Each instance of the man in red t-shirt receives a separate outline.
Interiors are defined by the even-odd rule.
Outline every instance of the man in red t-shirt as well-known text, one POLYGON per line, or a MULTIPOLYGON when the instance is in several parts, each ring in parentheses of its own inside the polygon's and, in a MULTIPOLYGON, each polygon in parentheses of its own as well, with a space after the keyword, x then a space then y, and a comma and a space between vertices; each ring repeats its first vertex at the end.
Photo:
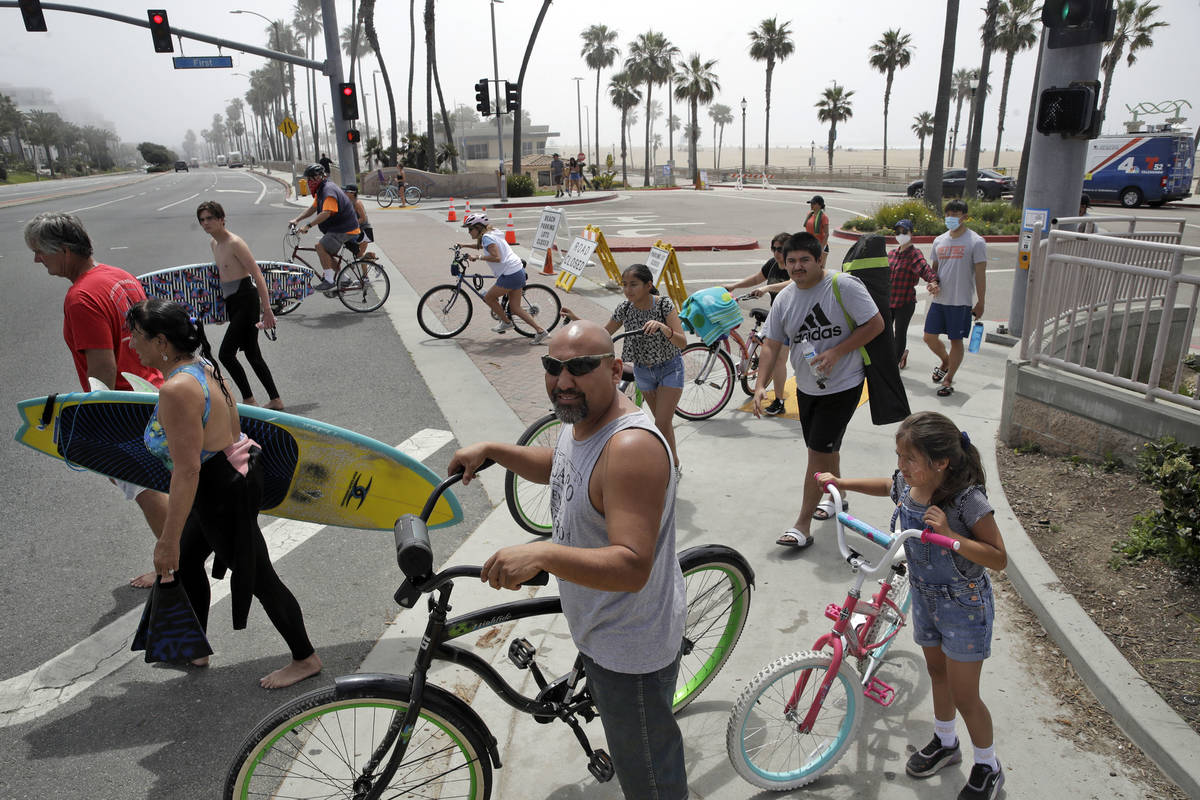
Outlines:
MULTIPOLYGON (((91 241, 80 220, 73 215, 47 211, 34 217, 24 228, 25 243, 34 254, 34 261, 43 264, 50 275, 66 278, 72 283, 64 300, 63 336, 72 356, 79 381, 83 391, 89 391, 91 377, 119 391, 132 389, 122 372, 136 374, 159 386, 163 378, 158 370, 144 367, 128 345, 129 333, 124 317, 131 306, 147 298, 140 282, 125 270, 94 262, 91 241)), ((161 532, 167 506, 167 496, 163 493, 113 480, 125 493, 127 498, 136 500, 156 538, 161 532)), ((152 585, 156 573, 150 572, 131 580, 132 585, 144 588, 152 585)))

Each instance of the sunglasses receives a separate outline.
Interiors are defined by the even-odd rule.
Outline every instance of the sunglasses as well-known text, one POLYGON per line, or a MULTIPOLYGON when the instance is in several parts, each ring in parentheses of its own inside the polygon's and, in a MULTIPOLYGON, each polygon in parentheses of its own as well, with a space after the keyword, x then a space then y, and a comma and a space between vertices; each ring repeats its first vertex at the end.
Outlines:
POLYGON ((770 248, 772 252, 782 252, 783 248, 780 246, 773 246, 770 248))
POLYGON ((604 359, 614 357, 615 353, 611 353, 582 356, 571 358, 564 361, 545 355, 540 358, 547 374, 551 376, 559 376, 565 366, 570 375, 578 377, 589 374, 597 368, 604 359))

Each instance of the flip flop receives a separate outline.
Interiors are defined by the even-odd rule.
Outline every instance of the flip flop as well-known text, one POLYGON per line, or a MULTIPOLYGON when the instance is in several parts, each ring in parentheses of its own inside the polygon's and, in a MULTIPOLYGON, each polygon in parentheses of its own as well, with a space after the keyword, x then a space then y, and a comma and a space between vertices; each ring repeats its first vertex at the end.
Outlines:
MULTIPOLYGON (((826 521, 833 517, 835 513, 832 497, 826 496, 818 505, 813 514, 813 519, 819 521, 826 521)), ((843 499, 842 508, 843 511, 848 511, 849 506, 848 499, 843 499)))
POLYGON ((948 371, 940 365, 939 367, 935 368, 932 374, 932 381, 935 383, 940 383, 945 377, 948 371))
POLYGON ((953 385, 943 385, 936 392, 937 396, 942 397, 948 397, 952 395, 954 391, 953 385))
POLYGON ((776 541, 777 545, 798 549, 803 549, 809 547, 813 542, 813 536, 805 534, 797 529, 793 527, 787 529, 776 541))

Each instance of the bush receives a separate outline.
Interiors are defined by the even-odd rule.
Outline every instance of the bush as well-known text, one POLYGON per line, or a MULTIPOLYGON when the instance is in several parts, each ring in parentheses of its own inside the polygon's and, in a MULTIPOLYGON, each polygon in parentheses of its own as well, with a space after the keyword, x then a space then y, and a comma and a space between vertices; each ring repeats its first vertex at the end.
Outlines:
POLYGON ((1138 472, 1158 493, 1164 508, 1138 516, 1129 539, 1118 548, 1131 558, 1139 559, 1151 554, 1157 554, 1173 564, 1194 568, 1200 567, 1200 447, 1187 446, 1168 436, 1145 444, 1138 458, 1138 472))
POLYGON ((530 197, 534 195, 534 183, 531 177, 521 174, 517 175, 509 175, 507 179, 508 197, 530 197))
MULTIPOLYGON (((854 218, 844 224, 842 228, 864 232, 879 232, 890 234, 896 222, 906 218, 913 222, 915 236, 935 236, 945 232, 944 217, 919 199, 911 198, 901 202, 882 205, 875 209, 871 216, 854 218)), ((969 204, 970 212, 966 226, 982 235, 1013 235, 1019 233, 1021 210, 1002 200, 987 202, 977 201, 969 204)))
POLYGON ((595 175, 591 180, 593 189, 598 190, 612 190, 616 182, 616 174, 612 172, 603 172, 605 173, 595 175))

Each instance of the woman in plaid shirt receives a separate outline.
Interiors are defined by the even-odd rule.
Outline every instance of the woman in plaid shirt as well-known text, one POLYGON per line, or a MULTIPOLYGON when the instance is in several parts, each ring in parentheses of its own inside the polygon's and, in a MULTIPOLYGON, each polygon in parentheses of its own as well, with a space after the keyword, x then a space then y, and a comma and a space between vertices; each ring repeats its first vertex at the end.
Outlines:
POLYGON ((920 250, 911 243, 913 224, 911 220, 901 219, 893 226, 899 246, 887 255, 891 274, 890 304, 893 324, 893 334, 899 368, 905 368, 908 354, 906 344, 907 330, 916 306, 915 288, 919 278, 923 278, 929 285, 930 294, 936 296, 939 290, 938 278, 933 269, 929 266, 920 250))

